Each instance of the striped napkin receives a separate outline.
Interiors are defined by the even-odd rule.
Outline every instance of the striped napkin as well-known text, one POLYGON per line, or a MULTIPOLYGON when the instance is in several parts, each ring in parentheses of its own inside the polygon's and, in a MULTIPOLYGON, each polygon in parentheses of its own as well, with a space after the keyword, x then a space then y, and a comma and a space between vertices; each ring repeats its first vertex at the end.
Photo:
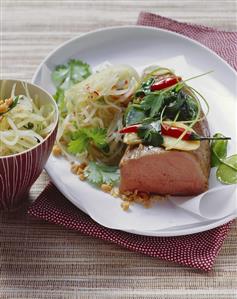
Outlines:
MULTIPOLYGON (((76 230, 84 234, 111 242, 128 249, 150 256, 177 263, 206 271, 212 270, 211 269, 231 226, 231 222, 217 228, 204 232, 186 236, 172 237, 150 237, 137 235, 107 228, 102 226, 95 222, 87 215, 78 209, 67 200, 56 188, 51 182, 32 205, 28 211, 31 215, 62 226, 67 228, 76 230)), ((234 67, 237 68, 236 54, 236 42, 237 34, 233 32, 225 32, 201 26, 182 23, 153 14, 142 12, 139 17, 137 24, 162 28, 177 32, 197 40, 213 50, 234 67)))

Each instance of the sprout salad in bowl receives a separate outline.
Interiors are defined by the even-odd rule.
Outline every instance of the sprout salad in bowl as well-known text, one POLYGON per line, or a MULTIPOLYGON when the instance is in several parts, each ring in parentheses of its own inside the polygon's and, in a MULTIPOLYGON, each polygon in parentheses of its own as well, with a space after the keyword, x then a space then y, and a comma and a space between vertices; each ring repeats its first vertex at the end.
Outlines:
POLYGON ((3 94, 4 84, 1 85, 0 102, 0 157, 7 156, 20 153, 30 149, 43 141, 52 130, 55 125, 55 108, 52 104, 48 103, 40 105, 39 99, 36 95, 33 99, 30 94, 26 83, 21 82, 22 86, 24 90, 24 94, 16 94, 16 82, 13 86, 11 92, 10 97, 5 98, 3 94))

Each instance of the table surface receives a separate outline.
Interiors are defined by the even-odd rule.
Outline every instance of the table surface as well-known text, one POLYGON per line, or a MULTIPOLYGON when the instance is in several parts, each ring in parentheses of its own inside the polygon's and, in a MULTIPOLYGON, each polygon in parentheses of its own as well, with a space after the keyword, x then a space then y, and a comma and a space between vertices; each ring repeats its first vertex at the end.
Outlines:
MULTIPOLYGON (((173 298, 207 298, 224 299, 237 298, 235 291, 237 284, 237 224, 234 225, 217 259, 213 271, 206 274, 191 269, 155 259, 122 249, 115 245, 96 239, 29 217, 26 212, 28 206, 44 188, 50 179, 43 173, 32 188, 29 199, 19 211, 12 213, 1 213, 0 218, 0 298, 173 298)), ((190 0, 172 1, 168 0, 106 1, 96 1, 22 0, 0 0, 1 6, 1 76, 7 78, 31 79, 36 67, 49 52, 63 42, 84 32, 102 27, 120 25, 135 24, 140 10, 156 13, 182 21, 207 25, 226 30, 237 30, 236 17, 237 9, 235 0, 196 1, 190 0)))

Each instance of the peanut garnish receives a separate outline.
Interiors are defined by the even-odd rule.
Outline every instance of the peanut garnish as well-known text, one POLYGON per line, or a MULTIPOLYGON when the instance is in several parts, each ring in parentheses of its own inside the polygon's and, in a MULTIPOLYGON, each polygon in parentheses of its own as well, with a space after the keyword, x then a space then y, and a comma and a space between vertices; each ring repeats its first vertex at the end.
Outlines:
POLYGON ((80 180, 83 181, 87 178, 83 175, 85 174, 80 174, 79 177, 80 180))
POLYGON ((101 186, 101 190, 108 193, 111 192, 112 188, 112 186, 108 184, 102 184, 101 186))
POLYGON ((52 152, 54 156, 60 156, 62 153, 61 149, 58 145, 54 145, 53 148, 52 152))
POLYGON ((12 105, 13 101, 13 100, 14 99, 10 98, 5 100, 3 101, 4 100, 0 100, 0 113, 6 113, 11 105, 12 105))
POLYGON ((127 211, 128 210, 130 205, 129 202, 123 202, 122 201, 121 206, 124 211, 127 211))

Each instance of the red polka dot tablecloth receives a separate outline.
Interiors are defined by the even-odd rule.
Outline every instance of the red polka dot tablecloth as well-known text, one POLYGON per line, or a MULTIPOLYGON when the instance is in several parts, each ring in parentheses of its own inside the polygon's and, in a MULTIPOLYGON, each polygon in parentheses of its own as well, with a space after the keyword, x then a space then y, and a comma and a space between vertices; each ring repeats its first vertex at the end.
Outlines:
MULTIPOLYGON (((212 270, 211 269, 231 226, 231 222, 217 228, 204 232, 187 236, 171 237, 149 237, 126 233, 121 231, 113 230, 102 226, 95 222, 88 216, 71 204, 56 188, 51 182, 29 209, 29 214, 53 223, 58 224, 70 229, 76 230, 84 234, 111 242, 128 249, 150 256, 177 263, 206 271, 212 270)), ((156 15, 142 12, 139 17, 138 24, 162 28, 177 32, 199 41, 214 51, 236 69, 237 67, 236 55, 237 51, 237 33, 233 32, 224 32, 202 26, 193 25, 182 23, 156 15)))

